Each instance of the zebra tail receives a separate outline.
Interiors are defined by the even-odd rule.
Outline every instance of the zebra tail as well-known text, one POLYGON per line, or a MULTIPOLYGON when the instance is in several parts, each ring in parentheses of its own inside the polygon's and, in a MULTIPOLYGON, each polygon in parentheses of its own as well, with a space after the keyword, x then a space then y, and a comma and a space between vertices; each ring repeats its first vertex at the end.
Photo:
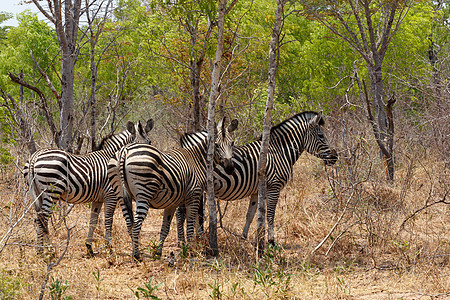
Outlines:
POLYGON ((30 160, 31 161, 27 163, 23 172, 26 181, 28 185, 29 191, 31 197, 31 201, 33 201, 35 211, 38 212, 41 210, 42 206, 42 197, 41 197, 38 185, 39 184, 35 179, 36 176, 34 166, 34 162, 30 160))
POLYGON ((123 194, 123 199, 127 212, 130 217, 131 222, 135 221, 134 220, 132 205, 132 201, 130 195, 125 187, 122 184, 123 194))
POLYGON ((130 217, 132 223, 134 219, 134 215, 132 207, 132 201, 131 192, 127 181, 125 169, 126 157, 126 150, 124 150, 120 152, 120 153, 118 161, 119 172, 122 185, 121 185, 123 193, 123 201, 125 206, 128 214, 130 217))

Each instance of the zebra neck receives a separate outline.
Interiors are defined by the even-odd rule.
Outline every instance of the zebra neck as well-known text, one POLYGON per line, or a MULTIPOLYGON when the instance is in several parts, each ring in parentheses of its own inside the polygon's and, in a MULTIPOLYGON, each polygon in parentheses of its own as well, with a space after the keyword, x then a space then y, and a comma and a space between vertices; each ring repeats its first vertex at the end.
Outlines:
POLYGON ((208 141, 204 140, 200 142, 189 146, 190 147, 184 148, 183 148, 188 154, 186 155, 190 156, 196 166, 200 166, 203 168, 201 169, 206 169, 207 153, 207 142, 208 141))
POLYGON ((92 153, 96 153, 110 157, 111 157, 119 150, 124 146, 129 143, 132 142, 132 138, 131 134, 127 131, 125 131, 118 134, 114 135, 110 137, 105 141, 103 146, 102 149, 94 152, 92 153))
POLYGON ((304 150, 304 144, 302 138, 302 134, 298 128, 292 132, 281 135, 272 135, 269 144, 269 152, 276 153, 279 155, 281 155, 290 162, 291 165, 295 164, 304 150))

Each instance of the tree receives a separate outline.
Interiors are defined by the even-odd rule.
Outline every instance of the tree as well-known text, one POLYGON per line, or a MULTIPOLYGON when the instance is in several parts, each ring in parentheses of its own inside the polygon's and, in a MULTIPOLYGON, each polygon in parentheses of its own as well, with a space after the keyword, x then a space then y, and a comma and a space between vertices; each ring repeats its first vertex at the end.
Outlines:
POLYGON ((225 15, 227 3, 227 0, 219 0, 218 7, 218 17, 217 21, 218 31, 218 38, 213 71, 212 72, 211 88, 209 97, 207 125, 208 135, 207 169, 207 191, 209 215, 209 242, 212 256, 218 256, 217 228, 217 215, 214 191, 214 180, 213 172, 214 150, 215 130, 214 132, 215 124, 215 108, 216 100, 219 94, 219 83, 221 70, 224 36, 225 15))
POLYGON ((266 178, 267 152, 270 139, 271 120, 275 91, 276 83, 275 81, 277 69, 277 57, 279 53, 279 42, 282 29, 284 14, 284 7, 287 1, 285 0, 277 0, 277 5, 275 15, 275 21, 270 42, 269 49, 268 76, 268 89, 264 120, 260 153, 258 164, 258 195, 257 228, 257 243, 258 255, 261 256, 265 247, 265 224, 267 195, 266 178))
POLYGON ((3 100, 2 105, 6 108, 5 121, 12 125, 11 132, 14 139, 27 148, 30 153, 34 152, 36 148, 33 135, 35 132, 43 133, 47 130, 35 130, 37 115, 44 116, 37 122, 46 121, 53 137, 55 137, 56 129, 52 114, 54 104, 47 101, 51 95, 51 91, 46 91, 47 82, 57 80, 57 75, 52 73, 42 78, 40 71, 50 69, 53 58, 51 53, 57 53, 56 40, 54 36, 54 31, 34 15, 28 12, 24 12, 18 16, 19 26, 10 28, 7 33, 7 37, 3 43, 0 58, 0 89, 3 100), (16 74, 11 72, 13 70, 21 70, 16 74), (37 65, 37 61, 44 62, 37 65), (31 76, 28 74, 36 74, 31 76))
MULTIPOLYGON (((0 11, 0 24, 1 24, 6 21, 12 18, 13 17, 12 14, 6 12, 0 11)), ((10 28, 10 26, 0 26, 0 41, 2 40, 6 37, 7 33, 7 32, 10 28)))
POLYGON ((221 76, 222 57, 224 45, 225 23, 225 18, 228 13, 236 3, 238 0, 233 0, 229 7, 227 9, 227 0, 219 0, 218 7, 218 15, 217 20, 218 34, 217 45, 213 69, 211 79, 211 87, 209 97, 207 126, 208 134, 207 167, 207 191, 209 215, 209 240, 212 256, 218 256, 217 229, 217 214, 215 197, 214 192, 214 180, 213 172, 215 131, 215 110, 216 100, 220 97, 219 88, 221 76))
POLYGON ((84 11, 90 8, 82 9, 82 0, 54 0, 48 2, 48 10, 45 10, 40 4, 38 0, 32 0, 35 5, 46 18, 54 24, 60 48, 61 56, 61 92, 59 97, 60 113, 60 121, 59 142, 58 146, 62 149, 69 150, 72 148, 72 136, 74 116, 73 92, 74 76, 74 69, 78 51, 77 41, 80 18, 84 11))
MULTIPOLYGON (((367 96, 363 103, 365 107, 368 120, 372 127, 375 138, 386 163, 386 175, 387 181, 392 182, 394 177, 393 142, 394 126, 392 110, 392 106, 395 102, 395 98, 391 97, 389 101, 384 101, 385 96, 383 80, 383 62, 391 40, 398 30, 410 7, 411 1, 387 0, 376 2, 369 0, 347 0, 340 2, 325 0, 320 1, 300 0, 306 14, 318 20, 332 32, 348 43, 362 57, 366 64, 376 116, 373 116, 367 96)), ((362 100, 367 94, 363 89, 363 85, 359 84, 362 100)), ((355 79, 359 80, 358 74, 355 72, 355 79)))

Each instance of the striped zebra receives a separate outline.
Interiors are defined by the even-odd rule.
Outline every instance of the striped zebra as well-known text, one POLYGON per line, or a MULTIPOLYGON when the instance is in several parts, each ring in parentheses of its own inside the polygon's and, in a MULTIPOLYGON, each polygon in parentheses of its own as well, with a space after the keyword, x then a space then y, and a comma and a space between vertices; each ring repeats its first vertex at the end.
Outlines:
MULTIPOLYGON (((161 256, 163 244, 169 232, 170 224, 176 209, 180 204, 185 204, 187 209, 187 227, 188 243, 192 239, 194 231, 194 223, 199 206, 199 200, 206 186, 206 174, 207 138, 206 131, 184 135, 181 139, 182 144, 189 140, 190 147, 175 149, 163 152, 149 145, 141 144, 132 144, 125 147, 112 158, 108 165, 108 175, 118 200, 122 200, 131 208, 131 199, 136 199, 136 217, 132 220, 132 210, 130 209, 127 222, 128 230, 132 235, 133 256, 136 260, 140 260, 139 245, 139 236, 142 224, 150 208, 157 209, 164 209, 164 216, 160 236, 160 243, 155 255, 161 256)), ((232 173, 234 168, 231 160, 232 154, 233 141, 231 133, 236 129, 238 124, 237 120, 233 120, 229 126, 225 128, 225 123, 223 119, 217 126, 215 145, 214 161, 223 165, 223 172, 232 173)))
MULTIPOLYGON (((337 152, 329 147, 327 139, 320 128, 325 124, 321 113, 307 111, 298 114, 271 128, 270 139, 268 151, 266 176, 267 186, 267 206, 268 242, 274 245, 274 219, 276 207, 280 193, 292 175, 293 166, 304 150, 322 159, 326 165, 333 165, 338 159, 337 152)), ((247 238, 250 225, 254 217, 258 201, 258 165, 261 143, 261 139, 256 141, 233 149, 233 162, 236 169, 231 176, 226 173, 221 165, 216 166, 214 174, 214 181, 215 195, 219 200, 232 201, 250 197, 249 205, 246 217, 246 223, 243 230, 242 237, 247 238)), ((177 212, 177 220, 178 234, 184 235, 183 224, 185 217, 184 209, 180 207, 177 212)), ((203 209, 199 209, 199 215, 202 219, 203 209)))
MULTIPOLYGON (((72 204, 88 203, 92 202, 88 236, 86 242, 87 251, 90 256, 94 255, 92 248, 93 233, 98 222, 98 216, 104 201, 113 196, 107 176, 107 164, 110 158, 123 146, 136 140, 149 143, 147 133, 153 128, 153 120, 149 119, 144 129, 140 122, 135 125, 131 122, 127 122, 127 130, 117 134, 104 137, 99 146, 100 150, 84 155, 77 155, 58 149, 45 149, 39 150, 32 154, 25 166, 23 172, 26 181, 30 188, 30 194, 34 203, 34 207, 37 214, 36 222, 37 228, 37 251, 39 255, 43 252, 44 240, 48 243, 48 220, 55 202, 62 200, 72 204)), ((112 218, 104 222, 112 222, 112 218)), ((107 232, 106 237, 110 236, 110 232, 107 232)))

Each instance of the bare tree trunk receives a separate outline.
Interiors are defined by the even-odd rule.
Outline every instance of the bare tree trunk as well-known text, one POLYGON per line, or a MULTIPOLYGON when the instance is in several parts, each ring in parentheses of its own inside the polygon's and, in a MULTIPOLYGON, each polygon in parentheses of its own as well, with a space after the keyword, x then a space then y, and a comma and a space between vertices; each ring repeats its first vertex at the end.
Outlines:
POLYGON ((280 36, 282 28, 284 6, 286 2, 285 0, 277 0, 277 6, 275 14, 275 22, 269 48, 268 85, 268 92, 265 113, 261 145, 260 154, 258 165, 258 200, 257 223, 257 247, 258 255, 262 256, 265 246, 265 228, 266 206, 266 187, 266 174, 267 154, 270 138, 271 118, 275 93, 275 80, 277 68, 277 56, 280 36))
POLYGON ((224 38, 224 23, 227 0, 219 0, 218 9, 218 39, 215 57, 214 67, 212 72, 211 87, 209 98, 207 127, 208 133, 207 171, 207 191, 209 215, 209 242, 211 251, 211 255, 216 256, 218 255, 217 229, 217 213, 215 199, 213 179, 213 169, 215 130, 215 106, 218 95, 223 50, 224 38))
POLYGON ((77 39, 79 23, 79 18, 83 12, 81 9, 81 0, 49 0, 48 4, 50 8, 48 12, 41 6, 38 0, 32 0, 35 5, 47 19, 53 23, 55 27, 61 53, 61 95, 60 118, 60 127, 59 148, 67 150, 71 150, 73 140, 72 135, 74 116, 73 94, 74 74, 74 68, 77 55, 77 39))
POLYGON ((91 151, 97 150, 96 139, 96 100, 95 95, 97 71, 96 67, 95 58, 95 50, 96 40, 94 37, 92 30, 91 31, 90 42, 91 46, 90 53, 90 59, 91 81, 91 87, 90 98, 89 103, 91 112, 90 116, 91 118, 90 122, 91 144, 91 151))
POLYGON ((61 101, 60 122, 60 129, 61 133, 60 140, 60 148, 65 149, 70 151, 72 146, 72 137, 74 113, 73 96, 74 72, 76 53, 76 46, 81 5, 81 0, 64 1, 64 29, 63 27, 61 11, 61 2, 55 0, 55 6, 56 30, 61 51, 62 76, 61 81, 62 97, 61 101))
MULTIPOLYGON (((100 11, 100 7, 92 13, 92 17, 87 11, 86 14, 88 25, 88 29, 90 36, 90 68, 91 74, 89 106, 90 108, 90 124, 91 146, 91 150, 93 151, 97 150, 96 137, 97 131, 96 116, 97 118, 96 101, 96 88, 97 70, 97 66, 101 60, 101 54, 96 63, 95 56, 95 48, 98 42, 99 37, 102 31, 107 18, 107 14, 109 13, 109 8, 112 3, 112 0, 109 0, 106 5, 103 18, 99 24, 96 33, 93 27, 96 23, 95 22, 97 15, 100 11)), ((89 4, 87 0, 86 0, 86 8, 89 4)), ((100 6, 103 4, 101 2, 100 6)))
POLYGON ((373 99, 376 111, 378 130, 378 138, 385 148, 380 147, 380 153, 384 160, 386 165, 386 180, 391 183, 394 181, 394 172, 395 170, 393 160, 393 121, 392 108, 385 105, 383 98, 383 91, 384 91, 381 67, 381 62, 375 54, 374 60, 376 61, 376 65, 368 68, 371 83, 373 99), (389 109, 390 117, 391 117, 388 124, 387 110, 389 109))
POLYGON ((201 104, 202 100, 202 96, 200 92, 200 75, 204 59, 204 57, 200 57, 198 61, 191 60, 190 67, 192 92, 193 94, 193 104, 192 111, 193 121, 191 127, 191 131, 196 131, 200 130, 201 122, 201 117, 200 110, 202 109, 201 104))

